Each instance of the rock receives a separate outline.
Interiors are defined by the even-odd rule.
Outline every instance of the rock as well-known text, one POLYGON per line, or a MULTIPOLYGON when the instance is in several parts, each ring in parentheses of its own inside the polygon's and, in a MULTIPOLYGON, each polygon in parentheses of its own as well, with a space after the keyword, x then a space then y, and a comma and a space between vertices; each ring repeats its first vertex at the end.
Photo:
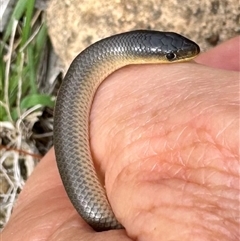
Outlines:
POLYGON ((55 50, 63 62, 65 67, 68 67, 70 63, 77 54, 92 43, 102 38, 118 33, 135 29, 153 29, 165 31, 173 31, 184 35, 197 42, 204 51, 240 33, 240 6, 238 0, 197 0, 193 1, 165 0, 150 0, 146 1, 136 0, 108 0, 102 1, 90 0, 86 1, 74 0, 51 0, 47 12, 47 20, 50 34, 55 50))

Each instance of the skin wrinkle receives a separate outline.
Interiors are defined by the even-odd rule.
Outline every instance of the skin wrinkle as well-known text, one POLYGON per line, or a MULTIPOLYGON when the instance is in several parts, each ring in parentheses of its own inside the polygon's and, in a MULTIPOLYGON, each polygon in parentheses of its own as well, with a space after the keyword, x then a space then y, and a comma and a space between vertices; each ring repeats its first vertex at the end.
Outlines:
POLYGON ((189 160, 189 157, 188 158, 189 160))
MULTIPOLYGON (((196 127, 196 128, 200 128, 199 127, 201 124, 200 123, 204 122, 207 123, 212 123, 211 119, 215 117, 212 116, 208 119, 206 121, 206 118, 199 116, 198 119, 198 123, 199 125, 197 127, 195 124, 195 123, 194 119, 192 122, 194 126, 195 125, 196 127)), ((213 135, 214 134, 211 134, 210 136, 209 134, 209 138, 211 136, 212 140, 211 142, 216 144, 217 145, 222 145, 222 143, 219 143, 219 142, 215 136, 216 134, 213 135)), ((214 133, 212 132, 214 131, 212 126, 208 124, 207 124, 206 133, 214 133)), ((225 124, 226 126, 225 122, 221 124, 222 128, 224 128, 225 124)), ((236 120, 234 118, 233 124, 236 120)), ((235 150, 233 153, 236 152, 235 150)), ((233 150, 228 150, 231 151, 233 150)), ((226 144, 225 142, 224 144, 226 144)))
POLYGON ((211 222, 211 229, 207 224, 203 225, 204 229, 206 229, 210 231, 210 233, 213 229, 217 234, 217 232, 221 234, 221 236, 224 236, 226 240, 227 239, 230 239, 235 228, 235 232, 233 233, 236 233, 238 227, 233 225, 232 226, 233 228, 229 230, 227 227, 229 227, 229 225, 224 227, 220 227, 220 230, 219 227, 219 221, 222 222, 224 221, 222 220, 227 220, 227 217, 224 215, 220 215, 223 213, 220 213, 217 215, 214 213, 215 209, 211 212, 207 212, 209 213, 204 212, 206 210, 200 210, 203 211, 202 215, 202 219, 203 218, 211 222), (213 215, 208 215, 211 214, 213 215))
MULTIPOLYGON (((216 141, 220 136, 221 135, 223 134, 226 133, 227 129, 231 127, 231 125, 236 121, 234 120, 229 120, 231 121, 227 124, 225 124, 225 128, 224 126, 221 130, 219 130, 215 137, 216 141)), ((224 142, 223 144, 224 146, 227 145, 227 142, 224 142)), ((228 147, 230 150, 229 146, 228 147)))
MULTIPOLYGON (((214 157, 211 155, 212 156, 208 158, 204 156, 203 156, 202 160, 204 160, 204 163, 202 165, 203 167, 206 166, 212 167, 219 170, 218 167, 217 169, 219 163, 218 160, 219 159, 222 157, 218 155, 220 154, 217 154, 216 157, 214 157), (212 162, 213 161, 215 162, 212 162), (210 164, 211 163, 213 164, 210 164)), ((194 164, 196 164, 193 166, 191 163, 191 167, 194 168, 194 166, 197 168, 200 166, 196 165, 197 164, 197 161, 195 159, 191 162, 194 164)), ((189 165, 190 167, 190 163, 187 160, 187 162, 184 166, 187 166, 187 164, 188 163, 188 167, 189 165)), ((204 153, 204 149, 203 152, 200 148, 199 153, 201 153, 199 154, 204 153)), ((175 160, 175 157, 172 157, 173 160, 175 160)), ((184 155, 183 158, 184 159, 185 159, 184 155)), ((188 152, 188 150, 185 151, 188 152)), ((193 155, 194 157, 194 152, 193 155)), ((181 165, 181 162, 180 163, 181 165)), ((236 176, 237 178, 237 175, 236 176)))
MULTIPOLYGON (((213 220, 215 219, 218 220, 219 219, 217 215, 215 214, 214 214, 211 219, 210 216, 211 218, 211 212, 209 215, 209 207, 207 211, 206 210, 206 206, 201 207, 200 208, 199 203, 202 203, 201 202, 197 203, 196 204, 194 207, 196 210, 200 210, 203 212, 199 212, 200 214, 206 218, 209 216, 209 220, 213 220), (216 218, 213 219, 213 217, 214 217, 216 218)), ((193 207, 191 203, 190 204, 186 206, 186 202, 184 202, 179 205, 176 205, 176 202, 175 205, 177 209, 178 210, 182 210, 180 209, 186 208, 188 209, 189 207, 193 207), (182 204, 184 203, 184 205, 182 204)), ((169 205, 168 200, 166 203, 166 207, 170 206, 169 205)), ((164 203, 161 203, 161 206, 164 207, 165 207, 164 203)), ((199 196, 195 199, 199 201, 199 196)), ((174 204, 170 204, 171 208, 175 208, 171 206, 174 204)), ((188 194, 192 194, 191 192, 188 194)), ((174 190, 173 187, 172 190, 174 190)), ((205 193, 204 191, 203 193, 205 193)), ((188 196, 187 194, 186 196, 188 196)), ((148 209, 147 211, 149 211, 148 209)))
MULTIPOLYGON (((175 150, 176 148, 177 143, 179 143, 179 140, 180 138, 188 128, 186 125, 183 129, 182 127, 182 129, 177 135, 175 143, 175 147, 174 145, 173 147, 175 150)), ((188 136, 188 133, 187 134, 188 136)))
MULTIPOLYGON (((202 218, 206 219, 208 218, 209 214, 209 213, 205 211, 206 209, 206 207, 200 208, 199 206, 195 206, 194 208, 195 210, 195 214, 196 216, 201 215, 202 217, 202 218)), ((183 210, 185 213, 188 212, 189 206, 185 206, 175 205, 175 210, 183 210)), ((199 229, 199 226, 202 226, 205 230, 209 230, 208 226, 205 226, 201 224, 198 223, 200 222, 195 222, 195 225, 193 225, 199 229)), ((164 217, 169 219, 169 223, 174 223, 174 220, 167 217, 164 217)), ((185 226, 188 220, 184 218, 182 221, 184 223, 184 227, 185 226)), ((195 230, 190 230, 190 233, 194 234, 197 231, 195 230)), ((208 219, 208 220, 211 220, 211 222, 215 219, 213 217, 208 219)), ((166 205, 167 208, 169 208, 169 205, 166 205)), ((194 218, 192 222, 196 221, 195 220, 194 218)), ((163 206, 164 208, 164 203, 163 206)), ((170 208, 172 208, 171 206, 170 208)))
MULTIPOLYGON (((192 181, 195 180, 190 177, 192 176, 196 176, 196 173, 194 172, 201 173, 202 169, 205 173, 206 172, 205 167, 194 169, 192 167, 188 167, 188 169, 186 169, 186 165, 184 170, 181 164, 174 164, 174 167, 172 163, 173 162, 167 162, 167 158, 161 165, 158 165, 158 160, 160 160, 156 157, 157 160, 153 162, 152 166, 151 164, 150 172, 152 172, 154 170, 156 171, 158 166, 159 167, 158 171, 160 171, 160 175, 163 177, 164 176, 161 172, 166 165, 170 167, 171 167, 171 169, 168 168, 168 169, 163 172, 165 173, 169 173, 170 177, 181 178, 184 180, 188 181, 192 181), (177 170, 174 169, 178 166, 177 170), (172 168, 174 171, 171 171, 172 168), (183 170, 181 173, 180 170, 183 170), (177 174, 181 174, 182 175, 177 175, 177 174)), ((206 184, 211 184, 211 182, 202 181, 201 184, 203 184, 208 185, 206 184)), ((216 172, 216 168, 212 168, 210 173, 212 173, 216 172)), ((225 172, 221 172, 221 171, 217 173, 223 175, 228 174, 225 172)), ((211 180, 209 174, 209 170, 208 172, 204 174, 206 175, 208 174, 208 179, 211 180)), ((153 156, 152 156, 148 158, 153 160, 153 156)), ((232 186, 232 185, 228 187, 234 188, 232 186)), ((235 187, 236 185, 238 183, 235 183, 235 187)), ((206 179, 205 177, 204 180, 206 179)))
MULTIPOLYGON (((130 146, 129 145, 128 145, 124 148, 126 149, 125 152, 129 152, 130 150, 132 145, 133 146, 138 146, 140 145, 136 142, 132 142, 130 146), (130 149, 128 148, 130 147, 130 149)), ((145 143, 143 138, 140 140, 144 142, 144 144, 140 146, 142 146, 149 147, 147 146, 151 146, 151 148, 155 146, 154 145, 153 142, 151 145, 150 142, 147 144, 145 143)), ((157 152, 157 151, 161 153, 162 152, 161 148, 160 151, 158 145, 156 148, 156 151, 153 151, 153 154, 156 154, 157 152)), ((150 151, 146 148, 145 147, 144 153, 146 153, 150 151)), ((122 148, 119 152, 119 153, 123 153, 124 150, 122 148)), ((144 156, 144 157, 146 156, 142 153, 140 153, 140 156, 144 156)), ((205 154, 205 151, 201 152, 203 151, 198 151, 203 154, 204 152, 205 154)), ((158 135, 157 137, 156 135, 156 139, 159 139, 158 135)), ((207 165, 209 164, 208 162, 205 164, 203 165, 207 165)), ((160 143, 159 144, 160 146, 164 146, 160 143)), ((198 158, 203 159, 201 156, 198 158)), ((217 165, 219 163, 216 163, 216 167, 217 165)), ((148 138, 145 139, 148 141, 148 138)), ((135 158, 134 156, 133 161, 135 158)), ((196 165, 198 165, 197 162, 196 165)), ((183 148, 184 150, 184 147, 183 148)))
MULTIPOLYGON (((162 204, 164 210, 166 210, 166 208, 170 207, 171 211, 172 209, 176 209, 179 213, 182 209, 186 209, 184 210, 187 211, 189 210, 189 207, 183 207, 176 205, 177 206, 170 205, 172 206, 162 204)), ((180 224, 175 221, 176 220, 169 218, 171 217, 167 215, 165 216, 164 214, 164 218, 170 221, 170 223, 172 223, 176 222, 176 224, 180 224)), ((151 228, 150 230, 151 226, 151 222, 149 225, 150 227, 147 227, 147 229, 146 234, 151 233, 151 228)), ((148 213, 153 211, 154 209, 153 207, 150 211, 148 208, 147 213, 148 213)), ((199 223, 196 223, 197 224, 192 226, 194 227, 199 227, 199 223)), ((141 224, 139 225, 142 227, 147 226, 145 225, 141 226, 141 224)), ((144 217, 144 213, 145 212, 141 213, 144 217)), ((186 219, 181 220, 184 222, 185 220, 186 219)), ((140 221, 142 219, 140 218, 139 218, 140 221)), ((136 220, 138 220, 138 219, 137 217, 136 220)), ((157 207, 156 207, 157 209, 159 208, 157 207)), ((148 220, 150 221, 149 218, 148 220)), ((192 223, 192 220, 191 221, 192 223)))
MULTIPOLYGON (((210 193, 210 195, 211 195, 211 194, 210 193)), ((213 201, 213 200, 212 199, 212 201, 213 201)), ((221 203, 222 205, 222 202, 221 203)))

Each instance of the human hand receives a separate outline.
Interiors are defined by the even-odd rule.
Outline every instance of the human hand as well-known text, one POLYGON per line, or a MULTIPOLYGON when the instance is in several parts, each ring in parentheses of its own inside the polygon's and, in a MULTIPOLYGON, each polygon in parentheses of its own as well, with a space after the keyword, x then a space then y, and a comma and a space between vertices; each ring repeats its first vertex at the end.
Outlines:
POLYGON ((43 158, 26 184, 20 195, 12 216, 2 234, 3 240, 46 240, 50 241, 73 240, 119 240, 123 241, 138 240, 144 241, 175 240, 237 240, 240 235, 239 226, 239 110, 239 36, 198 57, 195 61, 212 67, 191 63, 186 63, 167 65, 130 66, 115 72, 101 85, 96 95, 91 113, 90 131, 92 152, 98 172, 105 173, 106 190, 112 207, 119 221, 125 226, 126 230, 113 230, 106 232, 96 233, 82 220, 71 204, 65 192, 58 173, 53 149, 43 158))

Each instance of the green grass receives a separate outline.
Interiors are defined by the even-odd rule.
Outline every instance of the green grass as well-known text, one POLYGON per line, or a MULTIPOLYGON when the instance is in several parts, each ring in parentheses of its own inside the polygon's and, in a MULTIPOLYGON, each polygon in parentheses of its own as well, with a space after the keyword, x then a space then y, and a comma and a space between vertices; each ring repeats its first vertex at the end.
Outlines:
POLYGON ((33 168, 36 163, 35 159, 36 155, 31 154, 36 152, 35 141, 29 138, 32 133, 32 127, 37 120, 35 117, 42 114, 39 108, 48 106, 53 107, 54 103, 52 95, 43 94, 39 91, 37 82, 40 68, 43 57, 44 50, 48 41, 47 28, 44 22, 42 14, 39 10, 34 9, 35 0, 18 0, 9 22, 0 40, 0 174, 4 181, 6 192, 1 194, 0 231, 9 219, 16 199, 24 184, 26 179, 30 174, 33 168), (27 172, 27 176, 22 172, 21 165, 23 162, 27 172), (25 118, 28 120, 24 123, 25 118))
POLYGON ((37 105, 53 107, 54 103, 52 97, 46 94, 42 94, 38 91, 37 80, 37 72, 44 48, 47 42, 47 28, 45 24, 36 19, 34 7, 35 0, 19 0, 16 5, 2 39, 0 43, 0 121, 9 121, 14 124, 22 115, 28 109, 37 105))

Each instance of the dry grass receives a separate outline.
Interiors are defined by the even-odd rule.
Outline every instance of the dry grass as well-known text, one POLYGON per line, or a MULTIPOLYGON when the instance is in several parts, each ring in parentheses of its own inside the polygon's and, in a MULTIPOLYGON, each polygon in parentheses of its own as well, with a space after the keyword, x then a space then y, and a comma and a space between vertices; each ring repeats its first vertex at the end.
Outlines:
POLYGON ((0 229, 2 229, 10 216, 16 199, 19 193, 22 189, 29 175, 30 175, 41 156, 36 146, 36 141, 33 137, 33 129, 43 112, 44 108, 48 107, 52 108, 54 104, 54 98, 48 93, 40 92, 38 84, 40 79, 45 77, 40 73, 48 40, 47 31, 42 12, 34 8, 35 0, 18 0, 9 22, 1 37, 0 48, 0 176, 1 180, 0 193, 0 203, 1 207, 0 216, 0 229))

